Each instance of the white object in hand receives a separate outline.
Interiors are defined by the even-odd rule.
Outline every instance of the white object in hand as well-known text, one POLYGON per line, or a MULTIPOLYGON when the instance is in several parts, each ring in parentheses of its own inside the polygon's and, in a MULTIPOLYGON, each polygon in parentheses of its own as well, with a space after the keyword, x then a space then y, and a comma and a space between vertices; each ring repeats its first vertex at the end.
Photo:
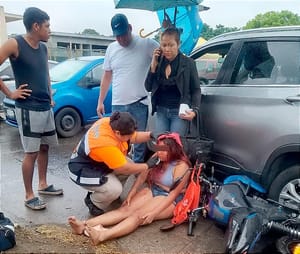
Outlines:
POLYGON ((179 111, 179 116, 182 115, 186 115, 186 112, 189 112, 193 110, 188 106, 190 105, 186 104, 182 104, 184 103, 180 104, 179 111))

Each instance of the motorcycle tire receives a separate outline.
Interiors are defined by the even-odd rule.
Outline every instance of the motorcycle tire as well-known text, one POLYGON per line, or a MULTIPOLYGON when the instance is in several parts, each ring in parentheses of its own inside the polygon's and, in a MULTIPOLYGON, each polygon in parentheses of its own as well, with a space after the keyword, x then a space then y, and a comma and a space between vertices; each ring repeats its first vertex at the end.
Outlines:
POLYGON ((287 236, 286 236, 279 238, 276 242, 276 247, 279 253, 284 254, 300 254, 300 240, 298 239, 294 239, 287 236))

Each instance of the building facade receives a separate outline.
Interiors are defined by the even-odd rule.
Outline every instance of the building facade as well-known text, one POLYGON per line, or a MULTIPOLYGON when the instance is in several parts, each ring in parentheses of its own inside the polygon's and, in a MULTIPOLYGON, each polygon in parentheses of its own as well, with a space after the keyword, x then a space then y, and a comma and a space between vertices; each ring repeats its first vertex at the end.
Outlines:
POLYGON ((107 46, 116 39, 114 37, 106 36, 87 35, 70 33, 52 32, 49 40, 47 44, 49 53, 49 57, 51 60, 60 61, 64 60, 68 58, 76 57, 81 56, 100 55, 104 55, 107 47, 107 46))
MULTIPOLYGON (((81 34, 66 33, 56 32, 52 32, 49 40, 47 44, 49 53, 49 59, 57 61, 62 61, 68 58, 79 56, 104 55, 108 45, 116 39, 110 36, 85 35, 81 34)), ((8 39, 7 28, 6 24, 13 21, 22 20, 23 16, 4 12, 4 7, 0 5, 0 46, 8 39)))

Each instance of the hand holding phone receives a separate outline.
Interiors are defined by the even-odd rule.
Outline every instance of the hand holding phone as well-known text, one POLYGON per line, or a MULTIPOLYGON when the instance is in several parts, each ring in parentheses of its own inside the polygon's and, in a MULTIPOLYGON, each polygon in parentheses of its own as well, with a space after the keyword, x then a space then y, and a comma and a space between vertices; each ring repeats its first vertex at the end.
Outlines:
POLYGON ((155 49, 154 54, 156 58, 157 62, 158 63, 159 63, 161 59, 162 51, 160 48, 156 48, 158 49, 155 49))
POLYGON ((156 70, 157 66, 160 62, 162 58, 161 56, 162 54, 162 50, 160 48, 156 48, 153 52, 153 57, 151 63, 151 71, 153 74, 156 70))

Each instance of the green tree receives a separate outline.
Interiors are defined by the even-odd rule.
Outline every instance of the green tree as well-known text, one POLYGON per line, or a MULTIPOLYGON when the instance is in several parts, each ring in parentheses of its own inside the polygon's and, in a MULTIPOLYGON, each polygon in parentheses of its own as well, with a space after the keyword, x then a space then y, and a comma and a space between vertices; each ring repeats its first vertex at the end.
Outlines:
POLYGON ((210 26, 205 23, 203 25, 202 34, 201 36, 205 39, 207 40, 218 35, 225 33, 239 30, 239 28, 235 27, 231 28, 229 27, 225 27, 225 26, 220 24, 215 27, 217 28, 214 29, 210 27, 210 26))
POLYGON ((247 22, 246 26, 242 29, 248 29, 264 27, 288 26, 295 25, 300 25, 300 16, 296 14, 291 12, 291 11, 284 10, 280 12, 271 11, 263 14, 259 14, 253 19, 247 22))
POLYGON ((94 35, 98 36, 99 34, 96 30, 92 29, 84 29, 82 33, 80 34, 87 35, 94 35))

